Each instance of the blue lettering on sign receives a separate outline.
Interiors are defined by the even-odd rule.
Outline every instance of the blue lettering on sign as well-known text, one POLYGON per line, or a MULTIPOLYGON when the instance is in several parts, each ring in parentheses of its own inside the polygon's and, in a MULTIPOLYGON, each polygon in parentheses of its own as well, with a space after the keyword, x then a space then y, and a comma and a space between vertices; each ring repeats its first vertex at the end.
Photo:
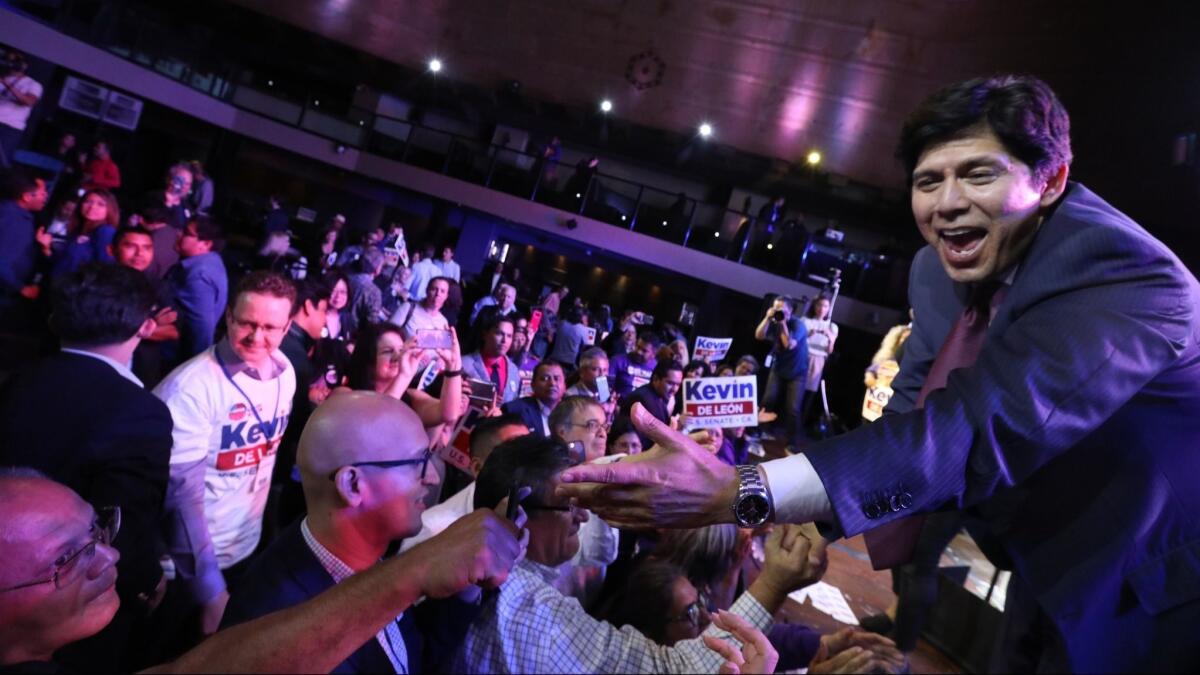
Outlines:
POLYGON ((694 401, 739 398, 752 398, 755 394, 753 385, 749 383, 734 383, 717 385, 706 382, 702 379, 685 380, 685 399, 694 401))
POLYGON ((281 434, 286 425, 289 415, 285 414, 262 424, 255 423, 251 424, 245 421, 241 422, 236 425, 223 425, 221 431, 220 449, 224 450, 237 447, 242 447, 260 442, 275 437, 277 432, 281 434))

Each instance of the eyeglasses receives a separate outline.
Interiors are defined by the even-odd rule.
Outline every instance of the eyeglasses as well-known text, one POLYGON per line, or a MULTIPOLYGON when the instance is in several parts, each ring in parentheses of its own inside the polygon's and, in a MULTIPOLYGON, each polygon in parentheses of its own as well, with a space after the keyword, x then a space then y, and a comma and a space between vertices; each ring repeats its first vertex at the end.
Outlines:
POLYGON ((230 318, 234 325, 241 329, 246 330, 252 333, 260 330, 265 333, 270 334, 281 334, 286 328, 286 326, 276 326, 265 324, 259 324, 254 322, 242 320, 231 314, 230 318))
POLYGON ((567 422, 571 426, 586 428, 588 432, 593 433, 603 430, 605 430, 604 422, 599 420, 591 419, 585 423, 567 422))
POLYGON ((709 611, 709 599, 704 591, 699 591, 697 600, 686 607, 682 615, 668 618, 670 622, 685 621, 689 622, 694 627, 701 628, 701 621, 702 611, 706 612, 709 611))
POLYGON ((395 468, 405 466, 409 466, 420 465, 420 480, 425 479, 429 463, 434 454, 430 448, 425 447, 422 457, 415 459, 380 461, 370 461, 351 463, 332 471, 328 476, 330 480, 334 480, 338 471, 342 468, 347 467, 362 467, 395 468))
POLYGON ((54 563, 52 574, 48 577, 1 589, 0 593, 54 582, 56 589, 64 589, 73 584, 86 571, 95 555, 97 544, 111 545, 120 529, 121 520, 120 507, 113 506, 98 509, 89 532, 91 538, 85 545, 73 552, 59 557, 54 563))

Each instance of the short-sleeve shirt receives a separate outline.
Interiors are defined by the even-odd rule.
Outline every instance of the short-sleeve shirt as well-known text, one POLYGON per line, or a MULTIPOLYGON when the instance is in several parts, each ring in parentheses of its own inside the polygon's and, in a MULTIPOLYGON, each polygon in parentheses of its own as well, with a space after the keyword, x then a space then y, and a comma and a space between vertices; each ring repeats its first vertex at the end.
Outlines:
POLYGON ((34 95, 40 99, 44 90, 41 84, 29 77, 23 75, 16 78, 7 77, 3 79, 9 87, 0 87, 0 123, 18 130, 24 130, 33 107, 21 104, 9 90, 9 88, 22 95, 34 95))
POLYGON ((808 336, 807 340, 809 353, 817 356, 828 357, 830 353, 830 343, 836 339, 838 334, 838 325, 830 321, 809 317, 805 317, 803 321, 807 330, 808 336), (832 333, 832 339, 817 331, 821 329, 826 329, 832 333))
POLYGON ((779 345, 778 338, 779 329, 777 323, 771 322, 767 330, 767 337, 771 341, 773 358, 772 369, 776 375, 785 379, 792 379, 803 376, 807 373, 808 361, 807 331, 803 322, 799 318, 791 317, 787 323, 789 335, 795 342, 795 346, 790 349, 784 349, 779 345))

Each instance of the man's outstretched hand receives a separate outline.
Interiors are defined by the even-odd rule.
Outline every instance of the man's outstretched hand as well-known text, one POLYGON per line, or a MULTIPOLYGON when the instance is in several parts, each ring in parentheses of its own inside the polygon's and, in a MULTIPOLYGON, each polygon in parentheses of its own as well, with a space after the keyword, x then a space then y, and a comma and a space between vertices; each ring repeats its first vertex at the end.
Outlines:
POLYGON ((557 494, 572 498, 580 505, 594 512, 613 526, 625 528, 694 528, 722 522, 733 522, 732 504, 736 494, 738 482, 734 468, 722 462, 686 435, 671 429, 648 413, 641 404, 634 404, 631 415, 635 428, 653 440, 653 449, 612 464, 577 466, 562 472, 557 494))

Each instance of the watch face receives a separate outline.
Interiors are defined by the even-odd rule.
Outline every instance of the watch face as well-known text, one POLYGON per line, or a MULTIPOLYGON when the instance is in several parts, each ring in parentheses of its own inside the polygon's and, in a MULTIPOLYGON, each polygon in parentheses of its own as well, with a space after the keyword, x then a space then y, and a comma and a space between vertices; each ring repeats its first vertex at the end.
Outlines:
POLYGON ((758 525, 765 521, 769 511, 769 507, 766 497, 759 495, 745 495, 738 502, 736 506, 735 513, 737 519, 740 523, 750 525, 758 525))

